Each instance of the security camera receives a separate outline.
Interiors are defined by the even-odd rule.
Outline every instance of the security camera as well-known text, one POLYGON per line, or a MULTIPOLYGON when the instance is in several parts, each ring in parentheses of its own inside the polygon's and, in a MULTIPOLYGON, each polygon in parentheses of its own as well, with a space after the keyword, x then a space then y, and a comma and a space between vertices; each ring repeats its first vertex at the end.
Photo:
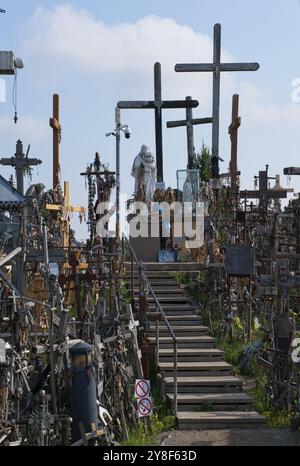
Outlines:
POLYGON ((19 69, 23 69, 24 67, 24 60, 20 58, 16 57, 15 56, 14 62, 15 68, 19 69))
POLYGON ((131 136, 131 132, 130 128, 126 125, 123 127, 123 131, 126 139, 129 139, 131 136))

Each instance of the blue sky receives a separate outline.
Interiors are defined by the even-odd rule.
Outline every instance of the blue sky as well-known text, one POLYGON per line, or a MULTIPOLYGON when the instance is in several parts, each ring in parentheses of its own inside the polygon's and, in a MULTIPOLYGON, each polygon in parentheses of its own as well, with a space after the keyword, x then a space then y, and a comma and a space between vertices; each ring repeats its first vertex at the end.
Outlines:
MULTIPOLYGON (((63 137, 61 147, 62 178, 71 181, 71 197, 73 204, 85 205, 87 197, 83 180, 79 174, 92 159, 96 150, 114 168, 114 139, 105 137, 105 133, 114 128, 114 107, 119 99, 151 99, 153 94, 153 63, 158 60, 162 62, 163 95, 167 98, 183 98, 188 94, 199 100, 199 108, 194 111, 195 116, 209 116, 211 112, 211 77, 207 75, 176 74, 173 69, 176 62, 193 61, 210 61, 213 24, 219 21, 222 25, 223 60, 246 61, 258 61, 262 67, 255 73, 236 73, 222 77, 220 154, 225 161, 221 171, 227 171, 230 147, 227 129, 229 123, 231 97, 234 92, 240 92, 242 125, 239 138, 239 167, 242 172, 242 185, 251 188, 254 175, 269 162, 271 174, 281 173, 284 166, 299 165, 300 143, 299 138, 300 104, 291 101, 292 80, 300 76, 300 0, 188 0, 184 2, 177 0, 133 0, 112 2, 91 0, 67 2, 62 1, 0 0, 0 7, 7 9, 6 15, 0 15, 0 49, 13 50, 25 60, 26 66, 18 75, 19 124, 13 125, 13 109, 10 96, 13 82, 11 77, 5 78, 7 89, 7 103, 0 103, 0 156, 12 155, 16 141, 20 136, 25 146, 31 143, 31 154, 40 157, 44 162, 38 171, 34 170, 34 181, 40 180, 50 187, 52 138, 48 122, 52 109, 52 92, 59 92, 61 97, 61 118, 63 126, 63 137)), ((133 180, 130 175, 131 164, 142 143, 149 144, 154 152, 154 119, 152 111, 127 111, 122 114, 123 123, 128 123, 134 134, 129 141, 122 141, 122 189, 130 194, 133 189, 133 180)), ((164 128, 164 167, 166 183, 175 187, 176 170, 186 166, 186 142, 184 129, 168 130, 164 128)), ((202 137, 209 145, 211 137, 210 127, 195 129, 196 146, 200 148, 202 137)), ((182 119, 184 115, 181 110, 164 112, 164 120, 182 119)), ((292 186, 300 192, 300 180, 292 179, 292 186)), ((286 179, 282 176, 282 185, 286 186, 286 179)), ((8 174, 8 169, 1 169, 1 173, 8 174)), ((84 235, 84 228, 80 228, 80 234, 84 235)))

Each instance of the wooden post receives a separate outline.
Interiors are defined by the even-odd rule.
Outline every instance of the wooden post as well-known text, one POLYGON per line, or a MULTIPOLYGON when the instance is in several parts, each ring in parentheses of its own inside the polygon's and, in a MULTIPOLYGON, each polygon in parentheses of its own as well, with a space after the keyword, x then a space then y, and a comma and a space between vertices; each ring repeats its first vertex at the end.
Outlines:
POLYGON ((59 95, 54 93, 53 98, 53 116, 50 120, 50 126, 53 130, 53 190, 57 189, 58 185, 59 185, 60 171, 59 147, 61 140, 61 127, 59 117, 59 95))
POLYGON ((232 188, 236 188, 237 184, 237 174, 238 170, 237 163, 237 153, 238 133, 238 129, 241 124, 241 119, 238 115, 239 111, 239 94, 234 94, 232 100, 232 119, 231 124, 229 127, 229 132, 231 140, 231 160, 230 164, 231 186, 232 188))

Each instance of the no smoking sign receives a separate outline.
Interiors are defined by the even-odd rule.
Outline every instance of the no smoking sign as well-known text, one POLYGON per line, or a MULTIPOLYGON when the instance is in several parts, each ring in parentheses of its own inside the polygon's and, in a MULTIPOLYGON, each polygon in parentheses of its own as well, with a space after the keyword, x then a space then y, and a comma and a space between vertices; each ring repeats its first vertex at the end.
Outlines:
POLYGON ((150 394, 150 381, 148 380, 141 379, 137 379, 135 383, 135 397, 138 398, 147 398, 150 394))
POLYGON ((152 413, 153 406, 152 401, 150 394, 150 380, 138 379, 135 382, 135 396, 137 399, 137 407, 138 415, 139 417, 143 417, 150 416, 152 413))
POLYGON ((152 414, 152 410, 153 404, 152 406, 152 401, 151 397, 147 397, 149 398, 141 398, 137 400, 138 416, 140 417, 144 417, 149 416, 152 414))

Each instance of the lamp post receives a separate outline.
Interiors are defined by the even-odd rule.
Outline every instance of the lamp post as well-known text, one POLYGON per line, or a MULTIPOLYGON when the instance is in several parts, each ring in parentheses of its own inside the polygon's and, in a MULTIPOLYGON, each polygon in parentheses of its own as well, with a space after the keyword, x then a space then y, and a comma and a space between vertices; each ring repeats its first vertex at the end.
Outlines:
POLYGON ((120 150, 121 132, 123 132, 126 139, 129 139, 131 136, 131 132, 128 125, 122 125, 120 115, 120 109, 116 107, 115 110, 115 121, 116 127, 114 131, 106 133, 106 137, 110 136, 112 135, 116 137, 116 240, 120 239, 120 150))

